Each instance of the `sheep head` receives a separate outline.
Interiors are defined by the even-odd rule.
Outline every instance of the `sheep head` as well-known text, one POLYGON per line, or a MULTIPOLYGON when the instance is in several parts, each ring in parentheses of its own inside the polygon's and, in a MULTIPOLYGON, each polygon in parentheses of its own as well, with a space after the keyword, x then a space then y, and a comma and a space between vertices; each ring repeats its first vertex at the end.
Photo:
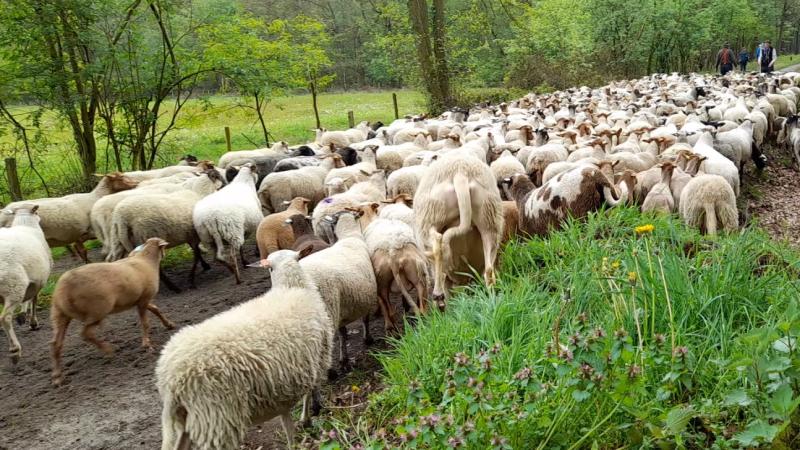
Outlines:
POLYGON ((122 173, 118 172, 113 172, 104 176, 99 184, 104 185, 113 193, 133 189, 138 185, 138 181, 135 180, 126 176, 122 173))

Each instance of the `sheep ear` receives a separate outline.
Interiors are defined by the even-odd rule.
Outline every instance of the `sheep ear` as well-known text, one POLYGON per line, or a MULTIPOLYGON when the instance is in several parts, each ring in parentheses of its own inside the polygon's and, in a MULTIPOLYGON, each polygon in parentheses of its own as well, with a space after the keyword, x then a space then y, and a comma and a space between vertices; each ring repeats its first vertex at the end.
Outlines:
POLYGON ((621 161, 622 160, 617 160, 615 161, 611 164, 612 168, 617 166, 621 161))
POLYGON ((374 202, 370 204, 371 209, 376 212, 380 206, 380 204, 376 202, 374 202))
POLYGON ((305 247, 298 252, 298 259, 301 259, 311 254, 313 250, 313 246, 310 246, 310 245, 305 247))
POLYGON ((168 246, 170 244, 167 241, 163 240, 159 240, 158 245, 160 248, 164 248, 168 246))
POLYGON ((39 205, 34 205, 31 210, 31 214, 36 214, 39 208, 39 205))

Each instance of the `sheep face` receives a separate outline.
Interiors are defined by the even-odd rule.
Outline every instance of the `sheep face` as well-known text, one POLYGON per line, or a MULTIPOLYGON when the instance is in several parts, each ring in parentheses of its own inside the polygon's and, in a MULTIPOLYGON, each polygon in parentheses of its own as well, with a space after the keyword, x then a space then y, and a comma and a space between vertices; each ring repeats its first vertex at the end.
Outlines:
POLYGON ((130 178, 118 172, 114 172, 104 176, 101 182, 107 185, 112 192, 118 192, 127 190, 135 188, 139 183, 135 180, 130 178))

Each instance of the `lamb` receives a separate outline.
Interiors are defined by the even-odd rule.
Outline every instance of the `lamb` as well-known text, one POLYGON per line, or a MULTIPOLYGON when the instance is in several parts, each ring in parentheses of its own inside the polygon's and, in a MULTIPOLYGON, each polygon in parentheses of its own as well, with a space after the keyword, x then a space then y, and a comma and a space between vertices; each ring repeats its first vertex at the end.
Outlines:
POLYGON ((670 185, 673 171, 676 166, 672 163, 667 161, 660 164, 661 176, 661 181, 650 190, 642 205, 642 212, 654 211, 670 214, 674 209, 674 200, 673 195, 670 189, 670 185))
POLYGON ((297 214, 301 214, 304 216, 308 214, 308 205, 311 200, 301 197, 297 197, 291 201, 287 209, 279 213, 274 213, 268 216, 264 217, 258 226, 256 233, 256 238, 261 260, 266 259, 268 255, 279 250, 292 248, 295 238, 291 227, 286 226, 285 220, 297 214))
POLYGON ((357 209, 364 234, 364 238, 368 248, 377 283, 377 292, 386 330, 399 329, 394 316, 389 296, 393 286, 399 289, 407 304, 417 316, 425 311, 428 284, 427 277, 427 266, 425 257, 417 246, 412 227, 400 220, 379 218, 377 214, 379 203, 371 203, 357 209), (415 286, 419 301, 419 306, 406 289, 408 284, 415 286))
POLYGON ((329 244, 314 234, 313 228, 309 217, 302 214, 296 214, 291 216, 284 221, 287 226, 290 226, 294 237, 294 241, 291 250, 295 251, 304 255, 312 254, 330 247, 329 244))
MULTIPOLYGON (((114 209, 111 219, 111 232, 109 236, 110 251, 106 261, 111 262, 122 258, 137 246, 143 244, 150 238, 159 237, 169 242, 169 249, 186 243, 193 249, 194 260, 189 279, 191 287, 195 287, 195 276, 198 262, 207 271, 210 267, 202 258, 199 246, 200 240, 193 226, 193 209, 200 199, 215 192, 224 185, 224 181, 219 173, 210 169, 203 176, 195 178, 184 184, 184 189, 170 193, 148 193, 123 199, 114 209)), ((178 288, 161 272, 161 278, 170 289, 177 292, 178 288)))
POLYGON ((220 157, 218 162, 218 166, 223 169, 228 167, 233 161, 242 159, 262 157, 263 156, 273 156, 277 155, 286 156, 290 156, 289 154, 288 144, 283 141, 278 141, 273 144, 272 147, 260 149, 243 151, 235 151, 227 152, 220 157))
POLYGON ((233 181, 220 190, 198 201, 194 208, 193 215, 194 226, 202 243, 216 249, 216 259, 224 264, 234 274, 237 285, 242 283, 236 258, 237 253, 241 255, 243 265, 247 266, 242 251, 242 247, 246 238, 254 233, 263 217, 255 188, 255 178, 256 174, 252 173, 250 165, 245 165, 233 181), (229 252, 225 254, 227 244, 229 252))
POLYGON ((701 233, 714 234, 720 229, 728 231, 736 231, 738 224, 738 214, 736 206, 736 196, 727 179, 719 175, 707 174, 700 174, 691 180, 682 191, 680 203, 680 214, 688 226, 699 229, 701 233))
POLYGON ((29 323, 32 330, 39 327, 36 312, 39 291, 44 287, 52 270, 53 260, 43 232, 40 226, 40 221, 37 211, 39 206, 31 204, 16 204, 0 211, 0 216, 10 217, 11 223, 10 228, 0 228, 0 298, 3 302, 3 307, 0 313, 0 321, 9 340, 9 351, 11 362, 16 365, 21 355, 21 347, 13 328, 13 315, 19 305, 23 305, 29 312, 29 323))
POLYGON ((377 286, 368 249, 363 237, 360 227, 352 213, 342 210, 333 218, 335 235, 338 239, 335 244, 328 248, 303 258, 300 262, 301 267, 312 278, 328 308, 334 327, 340 331, 340 349, 339 366, 345 371, 349 366, 346 344, 347 336, 346 325, 356 320, 362 319, 364 326, 364 341, 368 345, 373 341, 369 333, 368 318, 378 307, 378 301, 376 297, 377 286))
POLYGON ((475 237, 480 239, 483 252, 483 265, 474 269, 482 270, 486 285, 495 284, 494 264, 503 229, 503 218, 500 194, 494 177, 488 166, 477 158, 453 153, 434 162, 421 180, 415 199, 415 232, 433 267, 434 279, 432 299, 440 304, 448 297, 450 285, 458 282, 454 270, 461 262, 462 243, 468 237, 472 238, 471 245, 477 249, 475 237), (461 241, 457 246, 454 239, 461 241))
POLYGON ((66 331, 72 319, 85 323, 81 336, 88 342, 93 344, 109 356, 114 352, 110 344, 97 338, 95 332, 105 317, 136 307, 142 327, 142 347, 151 351, 147 311, 154 313, 167 329, 173 329, 175 325, 165 317, 157 307, 152 303, 158 291, 159 281, 159 265, 168 243, 158 238, 150 238, 143 246, 141 250, 122 260, 111 263, 96 263, 83 266, 65 272, 57 282, 52 298, 51 315, 54 336, 51 345, 51 352, 53 368, 52 383, 58 387, 63 381, 61 354, 66 331))
POLYGON ((300 169, 283 172, 274 172, 265 177, 258 190, 258 194, 262 207, 268 213, 279 212, 287 208, 284 202, 288 202, 297 197, 303 197, 310 200, 309 207, 312 208, 325 197, 324 180, 328 172, 334 168, 343 166, 341 156, 334 154, 321 156, 322 162, 320 166, 304 167, 300 169))
MULTIPOLYGON (((138 182, 120 173, 115 172, 104 176, 93 190, 88 193, 73 194, 58 198, 47 198, 11 203, 6 207, 13 210, 26 203, 35 203, 38 207, 37 212, 40 218, 40 225, 50 247, 65 246, 75 243, 75 248, 83 261, 88 263, 88 255, 82 244, 92 237, 90 214, 93 206, 97 200, 104 196, 136 187, 138 182)), ((8 226, 13 218, 7 215, 0 215, 0 227, 8 226)))
POLYGON ((599 209, 603 202, 612 203, 619 200, 619 195, 613 182, 599 167, 586 165, 560 174, 535 190, 532 182, 525 175, 517 175, 505 181, 519 209, 520 219, 520 231, 532 236, 543 236, 549 233, 550 229, 560 227, 568 215, 577 218, 582 218, 592 211, 599 209))
POLYGON ((155 370, 157 387, 163 404, 162 417, 162 450, 187 449, 191 448, 227 450, 238 449, 249 427, 280 415, 289 447, 293 446, 294 428, 290 409, 303 398, 303 422, 310 420, 310 415, 319 411, 319 388, 331 363, 333 340, 333 324, 329 313, 313 282, 297 261, 299 256, 296 252, 282 250, 271 254, 266 263, 271 270, 272 289, 265 294, 219 314, 199 324, 185 327, 173 336, 163 349, 155 370))
POLYGON ((383 202, 384 204, 377 213, 380 218, 387 219, 400 220, 412 227, 414 227, 415 219, 414 211, 412 208, 412 197, 406 194, 400 194, 384 201, 383 202))

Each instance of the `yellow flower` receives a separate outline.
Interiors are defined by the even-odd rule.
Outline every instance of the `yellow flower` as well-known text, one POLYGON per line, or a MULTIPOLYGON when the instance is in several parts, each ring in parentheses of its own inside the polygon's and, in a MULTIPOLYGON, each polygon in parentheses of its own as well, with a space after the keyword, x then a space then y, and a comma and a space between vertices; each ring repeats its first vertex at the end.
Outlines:
POLYGON ((360 388, 357 386, 356 385, 352 385, 351 387, 351 391, 354 393, 356 393, 360 392, 360 388))
POLYGON ((633 271, 632 271, 628 273, 628 280, 631 284, 635 284, 637 280, 637 272, 633 271))
POLYGON ((611 266, 613 269, 617 269, 619 268, 621 264, 620 261, 614 261, 611 266))
POLYGON ((647 224, 645 225, 636 227, 635 230, 636 233, 641 235, 642 234, 649 233, 653 231, 655 227, 651 224, 647 224))

